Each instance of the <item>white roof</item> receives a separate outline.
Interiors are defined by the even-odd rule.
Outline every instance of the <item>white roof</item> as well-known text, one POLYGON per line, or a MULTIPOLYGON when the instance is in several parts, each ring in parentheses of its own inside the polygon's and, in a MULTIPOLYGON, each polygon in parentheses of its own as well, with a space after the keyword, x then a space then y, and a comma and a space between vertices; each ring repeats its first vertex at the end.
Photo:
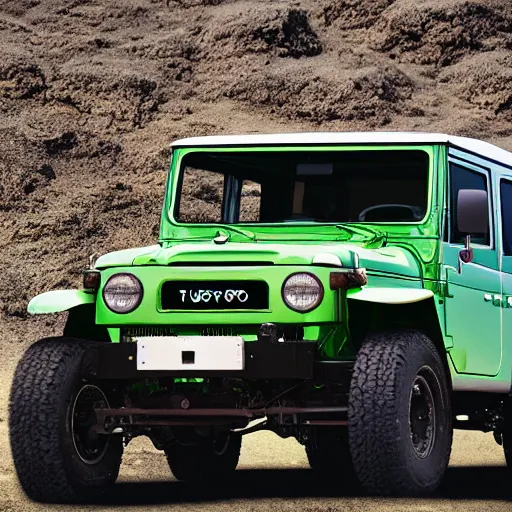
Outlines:
POLYGON ((303 132, 300 133, 260 134, 238 135, 224 135, 186 138, 174 141, 171 145, 172 148, 179 147, 258 146, 317 144, 338 144, 342 145, 351 144, 437 144, 450 145, 476 153, 488 158, 505 164, 512 165, 512 153, 489 143, 476 139, 438 133, 406 132, 303 132))

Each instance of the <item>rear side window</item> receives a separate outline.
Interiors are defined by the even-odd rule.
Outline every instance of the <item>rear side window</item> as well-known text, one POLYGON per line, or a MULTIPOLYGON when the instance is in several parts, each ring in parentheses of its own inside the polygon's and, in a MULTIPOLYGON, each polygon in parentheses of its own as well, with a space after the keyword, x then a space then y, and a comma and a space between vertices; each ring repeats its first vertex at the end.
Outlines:
POLYGON ((512 256, 512 182, 508 181, 502 180, 500 185, 501 203, 502 227, 503 249, 504 256, 512 256))
MULTIPOLYGON (((474 189, 487 191, 489 200, 490 195, 488 187, 487 175, 483 172, 477 172, 461 166, 457 164, 450 163, 450 206, 451 216, 450 243, 463 244, 466 236, 458 230, 457 223, 457 201, 459 189, 474 189)), ((490 235, 492 228, 492 219, 490 219, 488 233, 473 234, 472 241, 477 244, 486 245, 490 245, 490 235)))

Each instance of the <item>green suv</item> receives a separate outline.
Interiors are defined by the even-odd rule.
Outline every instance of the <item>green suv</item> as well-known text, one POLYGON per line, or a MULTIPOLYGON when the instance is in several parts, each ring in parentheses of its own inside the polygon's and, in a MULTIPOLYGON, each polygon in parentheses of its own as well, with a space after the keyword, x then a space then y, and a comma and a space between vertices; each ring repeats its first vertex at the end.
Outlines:
POLYGON ((174 141, 157 244, 105 254, 84 269, 82 289, 49 291, 31 299, 27 309, 32 315, 69 311, 63 334, 32 343, 19 363, 12 384, 9 425, 13 457, 21 486, 33 501, 71 502, 103 494, 117 479, 124 447, 136 436, 147 435, 157 449, 164 451, 175 478, 206 483, 228 476, 237 468, 242 436, 264 428, 303 444, 311 467, 317 472, 351 481, 369 494, 404 496, 431 494, 441 482, 450 457, 453 428, 492 431, 512 466, 512 153, 479 140, 428 133, 362 133, 353 132, 220 136, 174 141))

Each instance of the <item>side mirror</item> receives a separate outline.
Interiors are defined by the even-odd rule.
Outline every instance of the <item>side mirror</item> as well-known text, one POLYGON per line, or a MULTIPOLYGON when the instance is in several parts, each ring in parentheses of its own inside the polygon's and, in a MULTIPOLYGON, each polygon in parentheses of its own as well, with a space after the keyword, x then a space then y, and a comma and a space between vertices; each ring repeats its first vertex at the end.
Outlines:
POLYGON ((473 189, 463 189, 459 190, 457 204, 457 222, 459 231, 467 235, 487 233, 489 227, 488 222, 489 218, 488 201, 488 196, 486 191, 473 189))
POLYGON ((473 259, 473 251, 471 247, 471 234, 487 234, 489 227, 488 195, 486 191, 474 189, 461 189, 458 194, 457 203, 457 224, 458 230, 466 235, 465 248, 459 252, 459 273, 461 270, 460 263, 470 263, 473 259))

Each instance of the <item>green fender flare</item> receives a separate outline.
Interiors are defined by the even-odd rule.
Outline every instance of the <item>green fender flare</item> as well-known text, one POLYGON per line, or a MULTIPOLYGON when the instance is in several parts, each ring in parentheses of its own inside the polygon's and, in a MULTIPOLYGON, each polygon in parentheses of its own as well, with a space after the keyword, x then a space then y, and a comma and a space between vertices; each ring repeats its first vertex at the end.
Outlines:
POLYGON ((95 296, 93 293, 82 290, 54 290, 35 296, 29 303, 27 309, 28 313, 35 315, 36 314, 46 314, 57 313, 69 310, 77 306, 88 304, 93 304, 95 301, 95 296))
POLYGON ((406 304, 418 302, 425 300, 434 296, 432 291, 420 288, 406 288, 400 287, 396 288, 376 287, 366 287, 361 289, 348 291, 347 298, 357 300, 386 304, 406 304))

